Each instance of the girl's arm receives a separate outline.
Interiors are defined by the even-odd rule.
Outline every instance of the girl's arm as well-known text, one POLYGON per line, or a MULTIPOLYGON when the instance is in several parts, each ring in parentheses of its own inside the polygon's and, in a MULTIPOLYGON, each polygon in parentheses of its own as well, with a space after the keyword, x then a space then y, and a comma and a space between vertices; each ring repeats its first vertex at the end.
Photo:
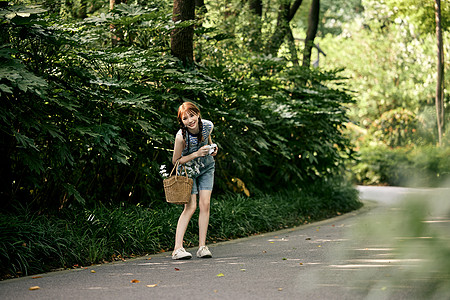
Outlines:
POLYGON ((180 135, 176 135, 174 149, 172 160, 173 164, 179 159, 179 164, 183 164, 198 157, 200 157, 208 155, 209 149, 207 145, 202 147, 197 151, 190 154, 186 156, 182 156, 182 152, 185 146, 185 142, 182 136, 180 135))

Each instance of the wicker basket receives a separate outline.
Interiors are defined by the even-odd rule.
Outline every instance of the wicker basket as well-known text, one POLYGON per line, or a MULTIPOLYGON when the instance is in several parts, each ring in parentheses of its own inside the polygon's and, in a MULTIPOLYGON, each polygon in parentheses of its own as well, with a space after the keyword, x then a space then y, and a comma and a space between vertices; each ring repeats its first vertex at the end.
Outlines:
POLYGON ((164 189, 165 193, 166 200, 168 203, 179 204, 185 204, 189 203, 191 197, 191 193, 193 184, 193 180, 187 176, 186 167, 185 172, 186 176, 178 175, 178 170, 179 162, 177 161, 175 165, 170 174, 169 178, 163 180, 164 189), (176 169, 174 177, 172 174, 174 170, 176 169))

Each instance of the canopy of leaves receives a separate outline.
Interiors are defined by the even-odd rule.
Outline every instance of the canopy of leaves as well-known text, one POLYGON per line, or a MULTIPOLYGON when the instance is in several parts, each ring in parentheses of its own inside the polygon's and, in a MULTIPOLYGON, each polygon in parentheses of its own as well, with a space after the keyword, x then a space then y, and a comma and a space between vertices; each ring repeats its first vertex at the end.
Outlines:
MULTIPOLYGON (((411 23, 418 28, 420 32, 426 34, 428 33, 435 34, 436 30, 435 9, 435 1, 417 0, 387 0, 386 3, 393 12, 394 16, 406 19, 411 23)), ((441 25, 443 31, 447 31, 450 27, 450 5, 448 1, 441 1, 441 25)))

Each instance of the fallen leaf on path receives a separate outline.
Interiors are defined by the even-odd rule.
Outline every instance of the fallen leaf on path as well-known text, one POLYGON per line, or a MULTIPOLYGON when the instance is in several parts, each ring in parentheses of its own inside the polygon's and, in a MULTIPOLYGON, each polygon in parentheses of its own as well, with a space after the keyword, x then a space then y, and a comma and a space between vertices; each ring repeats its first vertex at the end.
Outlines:
POLYGON ((214 293, 217 293, 218 291, 219 290, 214 290, 214 293))
POLYGON ((180 269, 178 268, 174 268, 175 271, 180 271, 180 269))
POLYGON ((318 245, 318 247, 321 247, 321 245, 318 245))
POLYGON ((263 250, 262 253, 267 253, 267 251, 263 250))
POLYGON ((130 283, 139 283, 140 281, 136 279, 134 279, 130 281, 132 282, 130 283))
POLYGON ((307 238, 304 240, 311 240, 311 238, 307 238))
POLYGON ((247 270, 245 269, 240 269, 240 271, 245 272, 247 270))
POLYGON ((89 271, 92 273, 96 273, 96 271, 94 270, 89 271))
POLYGON ((300 262, 299 265, 303 265, 304 264, 300 262))
POLYGON ((37 290, 41 288, 38 286, 32 286, 34 287, 30 287, 29 290, 37 290))
POLYGON ((159 284, 150 284, 152 285, 147 285, 147 287, 155 287, 159 284))
POLYGON ((274 243, 272 240, 270 243, 274 243))
POLYGON ((220 273, 215 276, 219 277, 224 277, 224 274, 222 273, 220 273))
POLYGON ((148 258, 147 259, 147 260, 151 260, 153 258, 150 257, 148 258))
POLYGON ((282 291, 284 289, 282 288, 278 288, 278 291, 282 291))
POLYGON ((35 279, 42 278, 42 276, 33 276, 32 279, 35 279))
POLYGON ((282 258, 282 260, 287 260, 287 258, 282 258))

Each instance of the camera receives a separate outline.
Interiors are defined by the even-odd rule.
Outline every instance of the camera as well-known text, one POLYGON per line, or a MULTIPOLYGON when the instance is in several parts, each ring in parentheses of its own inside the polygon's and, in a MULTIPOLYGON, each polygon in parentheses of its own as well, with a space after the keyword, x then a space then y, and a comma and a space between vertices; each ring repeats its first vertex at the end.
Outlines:
POLYGON ((213 144, 209 145, 210 149, 208 154, 210 155, 217 149, 217 145, 216 144, 213 144))

